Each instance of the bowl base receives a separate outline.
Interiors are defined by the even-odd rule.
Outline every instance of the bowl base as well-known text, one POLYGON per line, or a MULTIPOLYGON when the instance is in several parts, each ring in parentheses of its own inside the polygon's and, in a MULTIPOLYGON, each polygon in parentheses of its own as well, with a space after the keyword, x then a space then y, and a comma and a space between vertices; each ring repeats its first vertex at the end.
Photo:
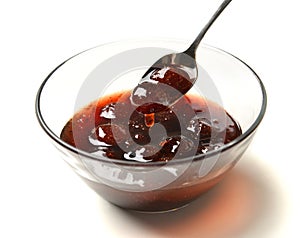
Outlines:
POLYGON ((82 177, 81 177, 88 186, 93 189, 96 193, 109 202, 123 209, 127 209, 133 211, 143 213, 162 213, 174 211, 183 208, 203 194, 207 192, 221 181, 227 173, 228 171, 208 181, 203 182, 199 183, 189 186, 185 186, 174 188, 157 190, 142 192, 134 192, 118 190, 107 185, 95 182, 82 177))

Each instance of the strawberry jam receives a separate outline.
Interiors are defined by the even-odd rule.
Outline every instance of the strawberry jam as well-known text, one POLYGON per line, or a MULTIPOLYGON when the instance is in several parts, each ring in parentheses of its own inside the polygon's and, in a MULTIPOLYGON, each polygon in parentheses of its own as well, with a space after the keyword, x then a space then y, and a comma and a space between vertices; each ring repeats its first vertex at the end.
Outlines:
MULTIPOLYGON (((221 107, 201 97, 192 95, 186 95, 169 108, 168 107, 155 113, 144 114, 136 106, 132 105, 130 98, 131 92, 127 92, 117 93, 101 98, 97 101, 93 102, 75 114, 67 123, 63 129, 61 135, 61 139, 75 147, 90 153, 97 153, 112 159, 139 161, 143 163, 154 161, 169 161, 179 152, 176 158, 183 158, 189 156, 193 156, 217 149, 241 135, 241 130, 239 126, 229 114, 221 107), (181 144, 181 151, 177 150, 181 144)), ((150 106, 155 108, 155 104, 150 106)))

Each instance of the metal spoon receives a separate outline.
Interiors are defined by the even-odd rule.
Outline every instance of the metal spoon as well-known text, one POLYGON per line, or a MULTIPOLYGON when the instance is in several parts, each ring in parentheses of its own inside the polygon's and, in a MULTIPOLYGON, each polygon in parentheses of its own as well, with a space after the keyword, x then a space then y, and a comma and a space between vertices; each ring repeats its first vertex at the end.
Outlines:
POLYGON ((141 111, 146 114, 153 113, 167 107, 171 106, 183 96, 194 84, 198 76, 197 64, 195 58, 197 48, 206 33, 214 22, 232 0, 224 0, 223 2, 202 30, 194 41, 187 50, 181 53, 175 53, 164 56, 155 62, 145 73, 139 83, 132 92, 131 97, 132 103, 137 106, 141 106, 141 111))

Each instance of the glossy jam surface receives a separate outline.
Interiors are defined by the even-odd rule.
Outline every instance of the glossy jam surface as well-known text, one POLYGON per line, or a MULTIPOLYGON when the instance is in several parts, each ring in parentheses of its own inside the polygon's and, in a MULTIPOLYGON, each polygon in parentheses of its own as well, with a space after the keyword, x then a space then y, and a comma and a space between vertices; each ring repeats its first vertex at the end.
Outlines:
POLYGON ((70 144, 82 150, 116 160, 137 161, 143 163, 154 161, 168 161, 174 159, 179 159, 206 153, 212 150, 215 150, 239 136, 242 132, 237 122, 221 107, 201 97, 187 94, 172 106, 163 108, 156 109, 154 104, 137 107, 131 103, 131 91, 126 91, 113 94, 102 98, 89 104, 74 115, 66 124, 61 133, 61 139, 70 144))
POLYGON ((193 84, 188 73, 179 67, 169 67, 165 66, 160 68, 150 68, 148 73, 133 90, 131 97, 131 100, 133 104, 140 106, 138 110, 146 114, 157 112, 166 108, 170 106, 189 91, 192 88, 193 84))

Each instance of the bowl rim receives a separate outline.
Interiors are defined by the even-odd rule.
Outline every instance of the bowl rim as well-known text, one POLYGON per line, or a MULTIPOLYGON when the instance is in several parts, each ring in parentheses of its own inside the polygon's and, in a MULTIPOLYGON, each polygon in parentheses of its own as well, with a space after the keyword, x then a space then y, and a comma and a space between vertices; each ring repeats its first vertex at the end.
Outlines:
MULTIPOLYGON (((235 59, 247 68, 253 74, 257 81, 261 90, 262 96, 262 102, 259 114, 255 120, 248 129, 235 139, 216 150, 210 151, 204 154, 182 158, 177 160, 163 161, 156 162, 152 161, 145 163, 141 163, 136 161, 114 160, 101 156, 89 153, 85 151, 79 149, 65 142, 58 137, 48 126, 42 115, 40 100, 43 90, 46 84, 53 74, 66 63, 77 56, 82 54, 93 49, 109 45, 128 42, 141 42, 146 40, 137 40, 119 41, 98 45, 80 52, 72 56, 64 61, 52 70, 48 76, 44 80, 37 91, 35 103, 35 113, 38 121, 40 125, 46 134, 55 142, 66 149, 80 156, 84 156, 85 159, 89 159, 103 162, 107 162, 122 165, 128 165, 132 166, 135 165, 139 166, 143 165, 150 166, 160 166, 172 162, 172 164, 179 164, 192 161, 199 160, 208 159, 229 149, 239 144, 249 137, 254 132, 261 122, 265 114, 267 106, 267 95, 266 90, 262 81, 256 72, 245 62, 236 56, 226 51, 216 47, 205 44, 203 44, 199 47, 205 48, 230 57, 235 59)), ((151 39, 151 42, 158 41, 169 41, 176 42, 176 41, 181 43, 186 41, 170 39, 151 39)))

